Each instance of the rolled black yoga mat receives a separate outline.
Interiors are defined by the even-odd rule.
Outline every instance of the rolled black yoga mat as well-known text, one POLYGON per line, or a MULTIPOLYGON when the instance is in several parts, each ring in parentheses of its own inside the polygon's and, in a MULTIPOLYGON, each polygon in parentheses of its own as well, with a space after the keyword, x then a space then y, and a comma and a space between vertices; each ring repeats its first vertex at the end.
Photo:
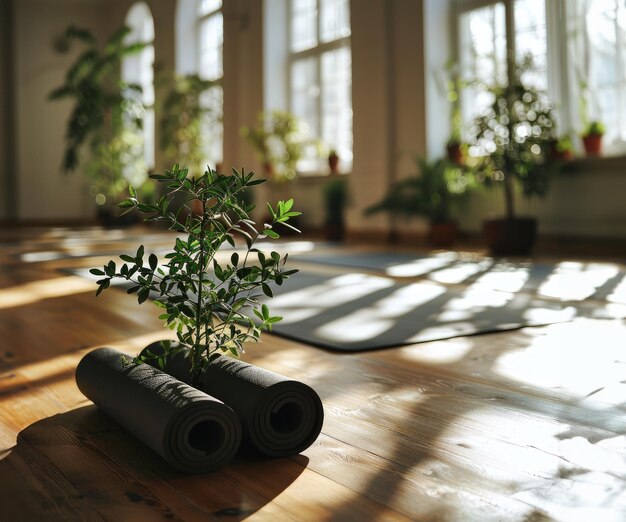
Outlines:
MULTIPOLYGON (((243 430, 242 448, 254 451, 270 456, 279 457, 295 455, 307 448, 316 440, 322 428, 324 414, 321 400, 315 391, 307 385, 253 365, 225 356, 221 356, 204 370, 198 388, 204 392, 218 398, 233 409, 240 419, 243 430)), ((191 383, 190 363, 183 353, 166 360, 164 371, 186 383, 191 383)), ((146 347, 142 353, 162 354, 163 350, 159 341, 146 347)))
POLYGON ((236 454, 241 442, 241 424, 232 409, 216 399, 147 364, 134 364, 130 357, 110 348, 99 348, 87 354, 78 365, 76 372, 76 382, 82 393, 127 430, 179 470, 189 473, 203 473, 217 469, 231 459, 236 454))

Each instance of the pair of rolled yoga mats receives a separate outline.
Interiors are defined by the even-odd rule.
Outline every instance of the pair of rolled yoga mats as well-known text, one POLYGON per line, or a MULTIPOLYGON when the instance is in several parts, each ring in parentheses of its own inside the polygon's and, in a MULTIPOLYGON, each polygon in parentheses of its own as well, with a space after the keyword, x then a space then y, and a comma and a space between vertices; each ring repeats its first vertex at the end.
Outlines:
MULTIPOLYGON (((226 356, 221 356, 206 368, 196 389, 190 386, 191 376, 188 359, 181 354, 167 359, 164 372, 148 364, 134 364, 130 357, 110 348, 99 348, 86 355, 80 362, 76 371, 77 384, 82 393, 128 431, 179 470, 189 473, 205 473, 219 468, 231 460, 241 447, 244 452, 280 457, 298 454, 313 443, 321 431, 323 420, 323 408, 320 398, 314 390, 305 384, 226 356)), ((158 341, 148 346, 143 352, 163 353, 158 341)))

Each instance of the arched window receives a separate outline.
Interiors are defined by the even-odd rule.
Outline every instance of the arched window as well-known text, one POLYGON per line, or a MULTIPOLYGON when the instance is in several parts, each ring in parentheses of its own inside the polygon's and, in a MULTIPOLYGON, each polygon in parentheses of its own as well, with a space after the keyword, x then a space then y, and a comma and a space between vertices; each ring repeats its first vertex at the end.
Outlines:
POLYGON ((155 99, 153 66, 154 58, 154 25, 151 12, 146 2, 136 2, 128 12, 125 22, 131 31, 127 38, 127 43, 144 42, 151 42, 139 53, 126 57, 122 64, 122 78, 126 83, 137 84, 142 87, 142 99, 144 106, 148 107, 143 115, 144 157, 148 168, 153 168, 155 163, 155 119, 153 106, 155 99))
POLYGON ((195 74, 215 84, 202 95, 201 102, 208 110, 202 129, 206 139, 206 159, 208 164, 214 165, 223 161, 223 89, 222 85, 223 71, 223 25, 222 0, 179 0, 178 5, 176 28, 176 43, 177 73, 181 75, 195 74))

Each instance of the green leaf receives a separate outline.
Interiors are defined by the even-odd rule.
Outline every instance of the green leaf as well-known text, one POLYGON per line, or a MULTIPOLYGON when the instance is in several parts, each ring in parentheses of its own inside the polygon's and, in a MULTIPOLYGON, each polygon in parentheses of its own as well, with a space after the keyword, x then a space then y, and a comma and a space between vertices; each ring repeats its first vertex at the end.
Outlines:
POLYGON ((263 293, 267 296, 271 298, 273 297, 273 293, 270 286, 268 284, 264 283, 262 283, 262 287, 263 293))
POLYGON ((139 290, 138 297, 138 303, 141 304, 147 300, 149 296, 149 288, 144 287, 139 290))
POLYGON ((149 257, 149 265, 153 271, 156 270, 156 269, 158 265, 158 260, 157 256, 153 253, 151 253, 149 257))
POLYGON ((95 268, 93 268, 88 271, 93 275, 100 276, 105 275, 103 271, 99 269, 95 268))

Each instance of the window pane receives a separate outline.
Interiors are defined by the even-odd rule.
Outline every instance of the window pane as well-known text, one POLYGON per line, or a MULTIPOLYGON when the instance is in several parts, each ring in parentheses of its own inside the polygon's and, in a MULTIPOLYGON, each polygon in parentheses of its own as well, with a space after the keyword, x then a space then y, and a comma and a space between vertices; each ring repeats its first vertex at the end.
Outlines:
POLYGON ((321 0, 320 5, 320 27, 320 38, 323 43, 345 37, 350 35, 349 4, 348 0, 321 0))
POLYGON ((546 12, 545 0, 516 0, 514 5, 515 43, 516 60, 518 64, 523 60, 529 57, 532 61, 532 67, 522 73, 522 81, 529 85, 547 92, 547 45, 546 12))
POLYGON ((212 87, 202 94, 201 102, 203 106, 208 109, 204 116, 202 123, 202 137, 204 146, 205 158, 204 164, 201 165, 202 171, 208 163, 214 169, 217 162, 221 163, 223 159, 223 125, 222 121, 223 101, 223 88, 219 85, 212 87))
POLYGON ((199 38, 199 73, 201 77, 211 80, 215 80, 221 78, 223 74, 222 55, 223 57, 223 17, 221 11, 203 20, 200 25, 199 38))
POLYGON ((291 5, 291 30, 290 34, 291 44, 291 50, 295 52, 311 48, 317 45, 317 4, 316 0, 292 0, 291 5))
POLYGON ((198 14, 201 16, 208 14, 221 8, 222 6, 222 0, 201 0, 198 10, 198 14))
POLYGON ((322 122, 321 137, 325 145, 336 150, 342 161, 350 162, 352 158, 352 114, 351 91, 351 56, 349 48, 344 47, 339 49, 324 53, 321 58, 322 82, 321 100, 322 104, 322 122))
MULTIPOLYGON (((319 135, 318 101, 320 90, 318 76, 318 61, 316 57, 296 60, 292 65, 291 72, 291 112, 301 120, 303 138, 311 141, 319 135)), ((315 170, 317 159, 316 148, 312 143, 304 149, 303 157, 298 166, 298 170, 315 170)))
POLYGON ((468 128, 475 117, 483 112, 492 101, 492 97, 487 91, 487 87, 496 84, 505 84, 507 80, 506 59, 505 11, 503 3, 499 3, 463 13, 460 18, 460 73, 462 81, 472 84, 461 92, 461 109, 464 128, 468 128))
POLYGON ((623 93, 626 85, 624 68, 626 64, 626 9, 622 3, 615 0, 590 0, 586 18, 588 45, 589 43, 587 77, 580 80, 583 85, 587 81, 586 104, 586 120, 583 124, 596 120, 602 121, 606 127, 605 139, 607 143, 626 140, 626 126, 623 121, 626 110, 626 98, 623 93))

